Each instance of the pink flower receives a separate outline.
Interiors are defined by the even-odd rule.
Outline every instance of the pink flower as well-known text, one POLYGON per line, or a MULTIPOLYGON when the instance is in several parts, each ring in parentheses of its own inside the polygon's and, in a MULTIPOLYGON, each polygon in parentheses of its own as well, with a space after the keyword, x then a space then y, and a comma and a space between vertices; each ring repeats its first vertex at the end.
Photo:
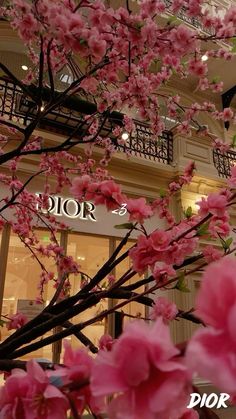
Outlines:
POLYGON ((156 263, 152 271, 152 274, 155 280, 158 281, 164 281, 168 279, 168 276, 175 276, 176 272, 171 265, 164 263, 156 263))
POLYGON ((129 219, 131 221, 137 221, 141 224, 145 223, 144 222, 144 219, 149 218, 153 213, 153 212, 150 206, 146 204, 146 199, 144 198, 139 198, 137 199, 128 199, 127 204, 127 209, 130 214, 129 219))
POLYGON ((195 43, 194 34, 188 27, 180 23, 180 25, 176 27, 172 30, 169 38, 172 43, 172 48, 173 48, 176 55, 186 53, 194 48, 195 43))
POLYGON ((1 417, 5 419, 5 418, 10 419, 24 418, 25 414, 23 402, 26 395, 29 389, 29 383, 26 372, 22 370, 15 369, 7 379, 4 385, 0 390, 0 407, 1 417))
POLYGON ((11 376, 6 381, 5 386, 1 389, 0 398, 0 405, 1 417, 12 419, 24 418, 31 419, 51 419, 52 417, 56 419, 64 419, 69 406, 66 398, 59 389, 50 384, 49 378, 46 372, 39 366, 35 360, 27 361, 27 371, 25 372, 17 369, 13 370, 11 376))
POLYGON ((80 87, 84 89, 84 90, 89 92, 93 94, 96 93, 98 85, 98 80, 94 77, 87 77, 81 82, 80 87))
POLYGON ((209 213, 210 213, 218 217, 223 217, 225 214, 227 202, 227 198, 223 195, 218 193, 212 193, 206 198, 203 197, 201 200, 197 202, 197 204, 200 208, 199 210, 199 214, 204 217, 205 216, 209 213))
POLYGON ((28 321, 28 317, 23 314, 19 312, 14 315, 9 316, 11 322, 7 323, 7 329, 10 330, 14 329, 18 329, 25 325, 28 321))
POLYGON ((153 320, 157 319, 158 317, 162 317, 163 320, 166 324, 169 321, 174 319, 178 313, 178 310, 175 304, 168 300, 164 297, 158 297, 155 299, 155 303, 152 307, 150 311, 150 318, 153 320))
POLYGON ((228 185, 232 188, 236 188, 236 166, 232 166, 231 171, 231 176, 229 180, 227 181, 228 185))
POLYGON ((219 260, 223 255, 221 251, 217 249, 210 245, 207 245, 203 250, 203 254, 205 259, 208 263, 219 260))
POLYGON ((113 338, 109 335, 108 334, 101 336, 101 338, 99 340, 99 348, 103 350, 107 350, 110 351, 114 342, 113 338))
POLYGON ((223 120, 225 121, 229 121, 233 118, 234 114, 232 110, 229 108, 224 108, 223 113, 223 120))
POLYGON ((196 314, 209 326, 204 329, 198 330, 189 343, 187 351, 187 361, 189 366, 195 371, 203 377, 208 379, 215 385, 224 391, 235 396, 236 394, 236 342, 235 333, 236 311, 236 260, 230 257, 224 257, 219 261, 212 264, 207 268, 203 276, 199 293, 196 302, 196 314))
POLYGON ((120 186, 116 184, 113 180, 103 180, 99 185, 99 193, 95 194, 94 199, 95 204, 105 204, 108 210, 116 209, 119 204, 122 204, 124 199, 121 193, 121 191, 120 186))
POLYGON ((210 221, 209 227, 208 229, 210 233, 211 237, 215 237, 217 238, 219 234, 223 237, 227 237, 228 236, 230 232, 230 228, 229 221, 228 217, 226 216, 219 218, 215 216, 213 216, 210 221))
POLYGON ((94 36, 91 36, 88 41, 88 45, 91 51, 91 53, 98 62, 104 56, 106 52, 106 45, 107 47, 106 41, 105 41, 94 36))
POLYGON ((182 415, 180 419, 199 419, 199 416, 196 410, 192 409, 186 409, 185 413, 182 415))
POLYGON ((73 350, 69 344, 66 342, 64 343, 65 349, 63 364, 67 367, 65 382, 69 383, 71 382, 75 384, 88 381, 88 384, 83 386, 78 390, 75 389, 74 391, 70 392, 72 399, 73 399, 79 414, 82 414, 86 406, 88 404, 94 413, 99 413, 103 407, 102 398, 93 397, 91 393, 89 382, 94 361, 92 357, 89 355, 85 349, 81 349, 73 350))
POLYGON ((176 358, 179 352, 171 342, 168 327, 159 319, 151 326, 141 321, 137 321, 128 324, 123 334, 114 344, 110 352, 104 351, 99 352, 93 368, 91 380, 91 388, 94 395, 98 396, 117 395, 110 403, 108 414, 111 419, 125 418, 130 419, 154 419, 158 417, 165 419, 178 419, 185 412, 190 390, 189 377, 186 368, 180 360, 176 358))
POLYGON ((82 175, 84 176, 74 178, 72 182, 72 186, 70 189, 71 193, 80 201, 82 200, 89 186, 92 182, 91 177, 88 175, 82 175))
POLYGON ((129 253, 133 263, 133 267, 136 272, 143 273, 148 266, 153 267, 157 261, 162 261, 165 257, 167 252, 169 248, 169 243, 171 239, 170 233, 163 230, 157 230, 152 233, 147 237, 140 235, 137 241, 137 245, 130 250, 129 253))
POLYGON ((206 74, 208 69, 207 65, 200 60, 197 60, 193 59, 189 61, 189 69, 190 73, 191 73, 199 77, 204 77, 206 74))

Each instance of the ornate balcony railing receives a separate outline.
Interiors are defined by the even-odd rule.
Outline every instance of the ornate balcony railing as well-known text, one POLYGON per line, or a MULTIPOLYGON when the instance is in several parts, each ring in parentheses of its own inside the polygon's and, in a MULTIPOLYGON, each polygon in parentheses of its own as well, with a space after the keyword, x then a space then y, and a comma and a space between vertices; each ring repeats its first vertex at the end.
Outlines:
POLYGON ((135 121, 135 129, 130 137, 126 141, 124 145, 119 145, 117 149, 126 152, 126 151, 132 155, 146 158, 147 159, 160 162, 166 164, 171 164, 173 161, 173 136, 171 131, 163 131, 162 135, 158 137, 158 139, 154 141, 150 127, 146 124, 142 123, 138 121, 135 121))
MULTIPOLYGON (((127 152, 131 155, 140 157, 170 165, 173 160, 173 137, 171 131, 165 131, 157 138, 154 137, 149 126, 143 122, 135 121, 135 129, 126 141, 124 145, 117 145, 117 151, 127 152)), ((68 136, 72 134, 82 121, 85 114, 92 114, 96 109, 96 104, 81 100, 79 97, 75 96, 65 100, 64 103, 48 113, 40 122, 38 128, 68 136)), ((33 119, 37 112, 37 105, 26 95, 25 95, 21 88, 8 79, 4 78, 0 78, 0 117, 7 119, 15 123, 27 126, 33 119)), ((123 114, 116 112, 112 112, 109 117, 107 125, 103 129, 100 135, 105 136, 109 135, 111 126, 117 125, 122 126, 123 114)), ((45 104, 49 99, 49 93, 46 88, 43 92, 43 100, 45 104)))
MULTIPOLYGON (((175 16, 183 21, 189 25, 196 27, 195 28, 207 33, 212 34, 212 31, 203 27, 203 26, 200 20, 196 17, 192 17, 188 15, 186 7, 182 6, 179 11, 175 16)), ((165 10, 171 14, 172 14, 171 10, 171 6, 173 2, 173 0, 164 0, 165 5, 167 10, 165 10)))
POLYGON ((230 177, 231 171, 232 165, 233 167, 236 163, 236 151, 231 150, 224 153, 222 153, 218 150, 214 150, 213 153, 213 158, 214 164, 217 170, 220 177, 226 178, 230 177))

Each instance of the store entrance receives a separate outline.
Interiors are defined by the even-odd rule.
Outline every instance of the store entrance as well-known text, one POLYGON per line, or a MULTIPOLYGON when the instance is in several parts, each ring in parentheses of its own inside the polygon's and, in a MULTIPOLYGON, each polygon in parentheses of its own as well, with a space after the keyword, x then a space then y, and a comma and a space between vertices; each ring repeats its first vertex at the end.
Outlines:
MULTIPOLYGON (((4 249, 6 261, 6 268, 4 276, 2 306, 2 318, 3 320, 19 311, 26 310, 32 317, 44 307, 36 304, 35 299, 39 292, 38 286, 41 269, 39 262, 34 258, 28 248, 21 241, 17 235, 11 232, 8 241, 8 249, 4 249)), ((63 246, 67 255, 73 257, 76 262, 80 265, 80 273, 76 275, 70 275, 71 290, 69 294, 73 295, 79 291, 84 282, 92 278, 113 252, 120 240, 110 237, 101 236, 76 233, 69 233, 64 231, 57 233, 58 243, 63 246)), ((115 330, 115 325, 120 328, 113 316, 108 320, 102 320, 90 326, 83 330, 84 334, 97 346, 100 337, 105 333, 117 334, 115 330)), ((47 346, 34 352, 33 356, 36 358, 42 358, 59 362, 63 353, 63 342, 47 346)), ((115 300, 109 301, 103 300, 99 303, 84 313, 74 317, 71 321, 75 324, 95 316, 105 309, 115 304, 115 300)), ((132 320, 134 316, 141 317, 145 317, 145 310, 141 305, 133 302, 122 309, 123 313, 127 315, 124 319, 124 321, 132 320)), ((44 306, 47 305, 55 292, 54 283, 53 281, 46 283, 44 289, 44 306)), ((113 273, 114 277, 118 280, 130 267, 130 260, 126 259, 113 273)), ((53 260, 43 256, 40 260, 44 265, 48 271, 56 273, 56 267, 53 260)), ((41 244, 45 244, 50 242, 49 231, 41 229, 36 232, 41 244)), ((73 335, 66 338, 70 343, 72 347, 76 348, 82 345, 78 339, 73 335)), ((1 342, 15 331, 10 330, 10 332, 5 325, 1 328, 1 342)), ((131 247, 133 243, 131 240, 125 247, 124 251, 131 247)), ((27 359, 32 358, 32 354, 24 355, 23 359, 27 359)), ((107 286, 107 280, 105 280, 103 286, 107 286)), ((134 277, 132 281, 140 278, 134 277)), ((45 336, 49 336, 51 332, 45 336)))

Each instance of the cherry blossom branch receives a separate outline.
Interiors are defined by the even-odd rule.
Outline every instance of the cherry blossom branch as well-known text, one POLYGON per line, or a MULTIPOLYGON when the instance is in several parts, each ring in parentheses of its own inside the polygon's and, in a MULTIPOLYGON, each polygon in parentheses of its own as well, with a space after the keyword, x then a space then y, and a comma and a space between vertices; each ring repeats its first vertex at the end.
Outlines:
POLYGON ((13 204, 16 198, 23 192, 26 187, 35 177, 40 175, 41 174, 45 172, 45 170, 42 170, 30 176, 20 189, 16 192, 4 206, 0 208, 0 212, 1 212, 8 208, 9 206, 13 204))

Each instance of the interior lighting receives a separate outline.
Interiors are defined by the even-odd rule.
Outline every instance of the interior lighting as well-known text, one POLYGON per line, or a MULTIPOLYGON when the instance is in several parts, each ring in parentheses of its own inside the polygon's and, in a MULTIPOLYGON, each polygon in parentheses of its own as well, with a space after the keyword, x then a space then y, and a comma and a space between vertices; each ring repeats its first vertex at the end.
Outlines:
POLYGON ((126 132, 123 132, 122 134, 122 138, 124 141, 128 140, 129 136, 130 135, 126 132))
POLYGON ((207 61, 208 59, 208 57, 205 53, 203 56, 202 54, 201 60, 203 61, 207 61))
POLYGON ((27 65, 23 65, 21 66, 22 70, 27 71, 28 70, 28 66, 27 65))

